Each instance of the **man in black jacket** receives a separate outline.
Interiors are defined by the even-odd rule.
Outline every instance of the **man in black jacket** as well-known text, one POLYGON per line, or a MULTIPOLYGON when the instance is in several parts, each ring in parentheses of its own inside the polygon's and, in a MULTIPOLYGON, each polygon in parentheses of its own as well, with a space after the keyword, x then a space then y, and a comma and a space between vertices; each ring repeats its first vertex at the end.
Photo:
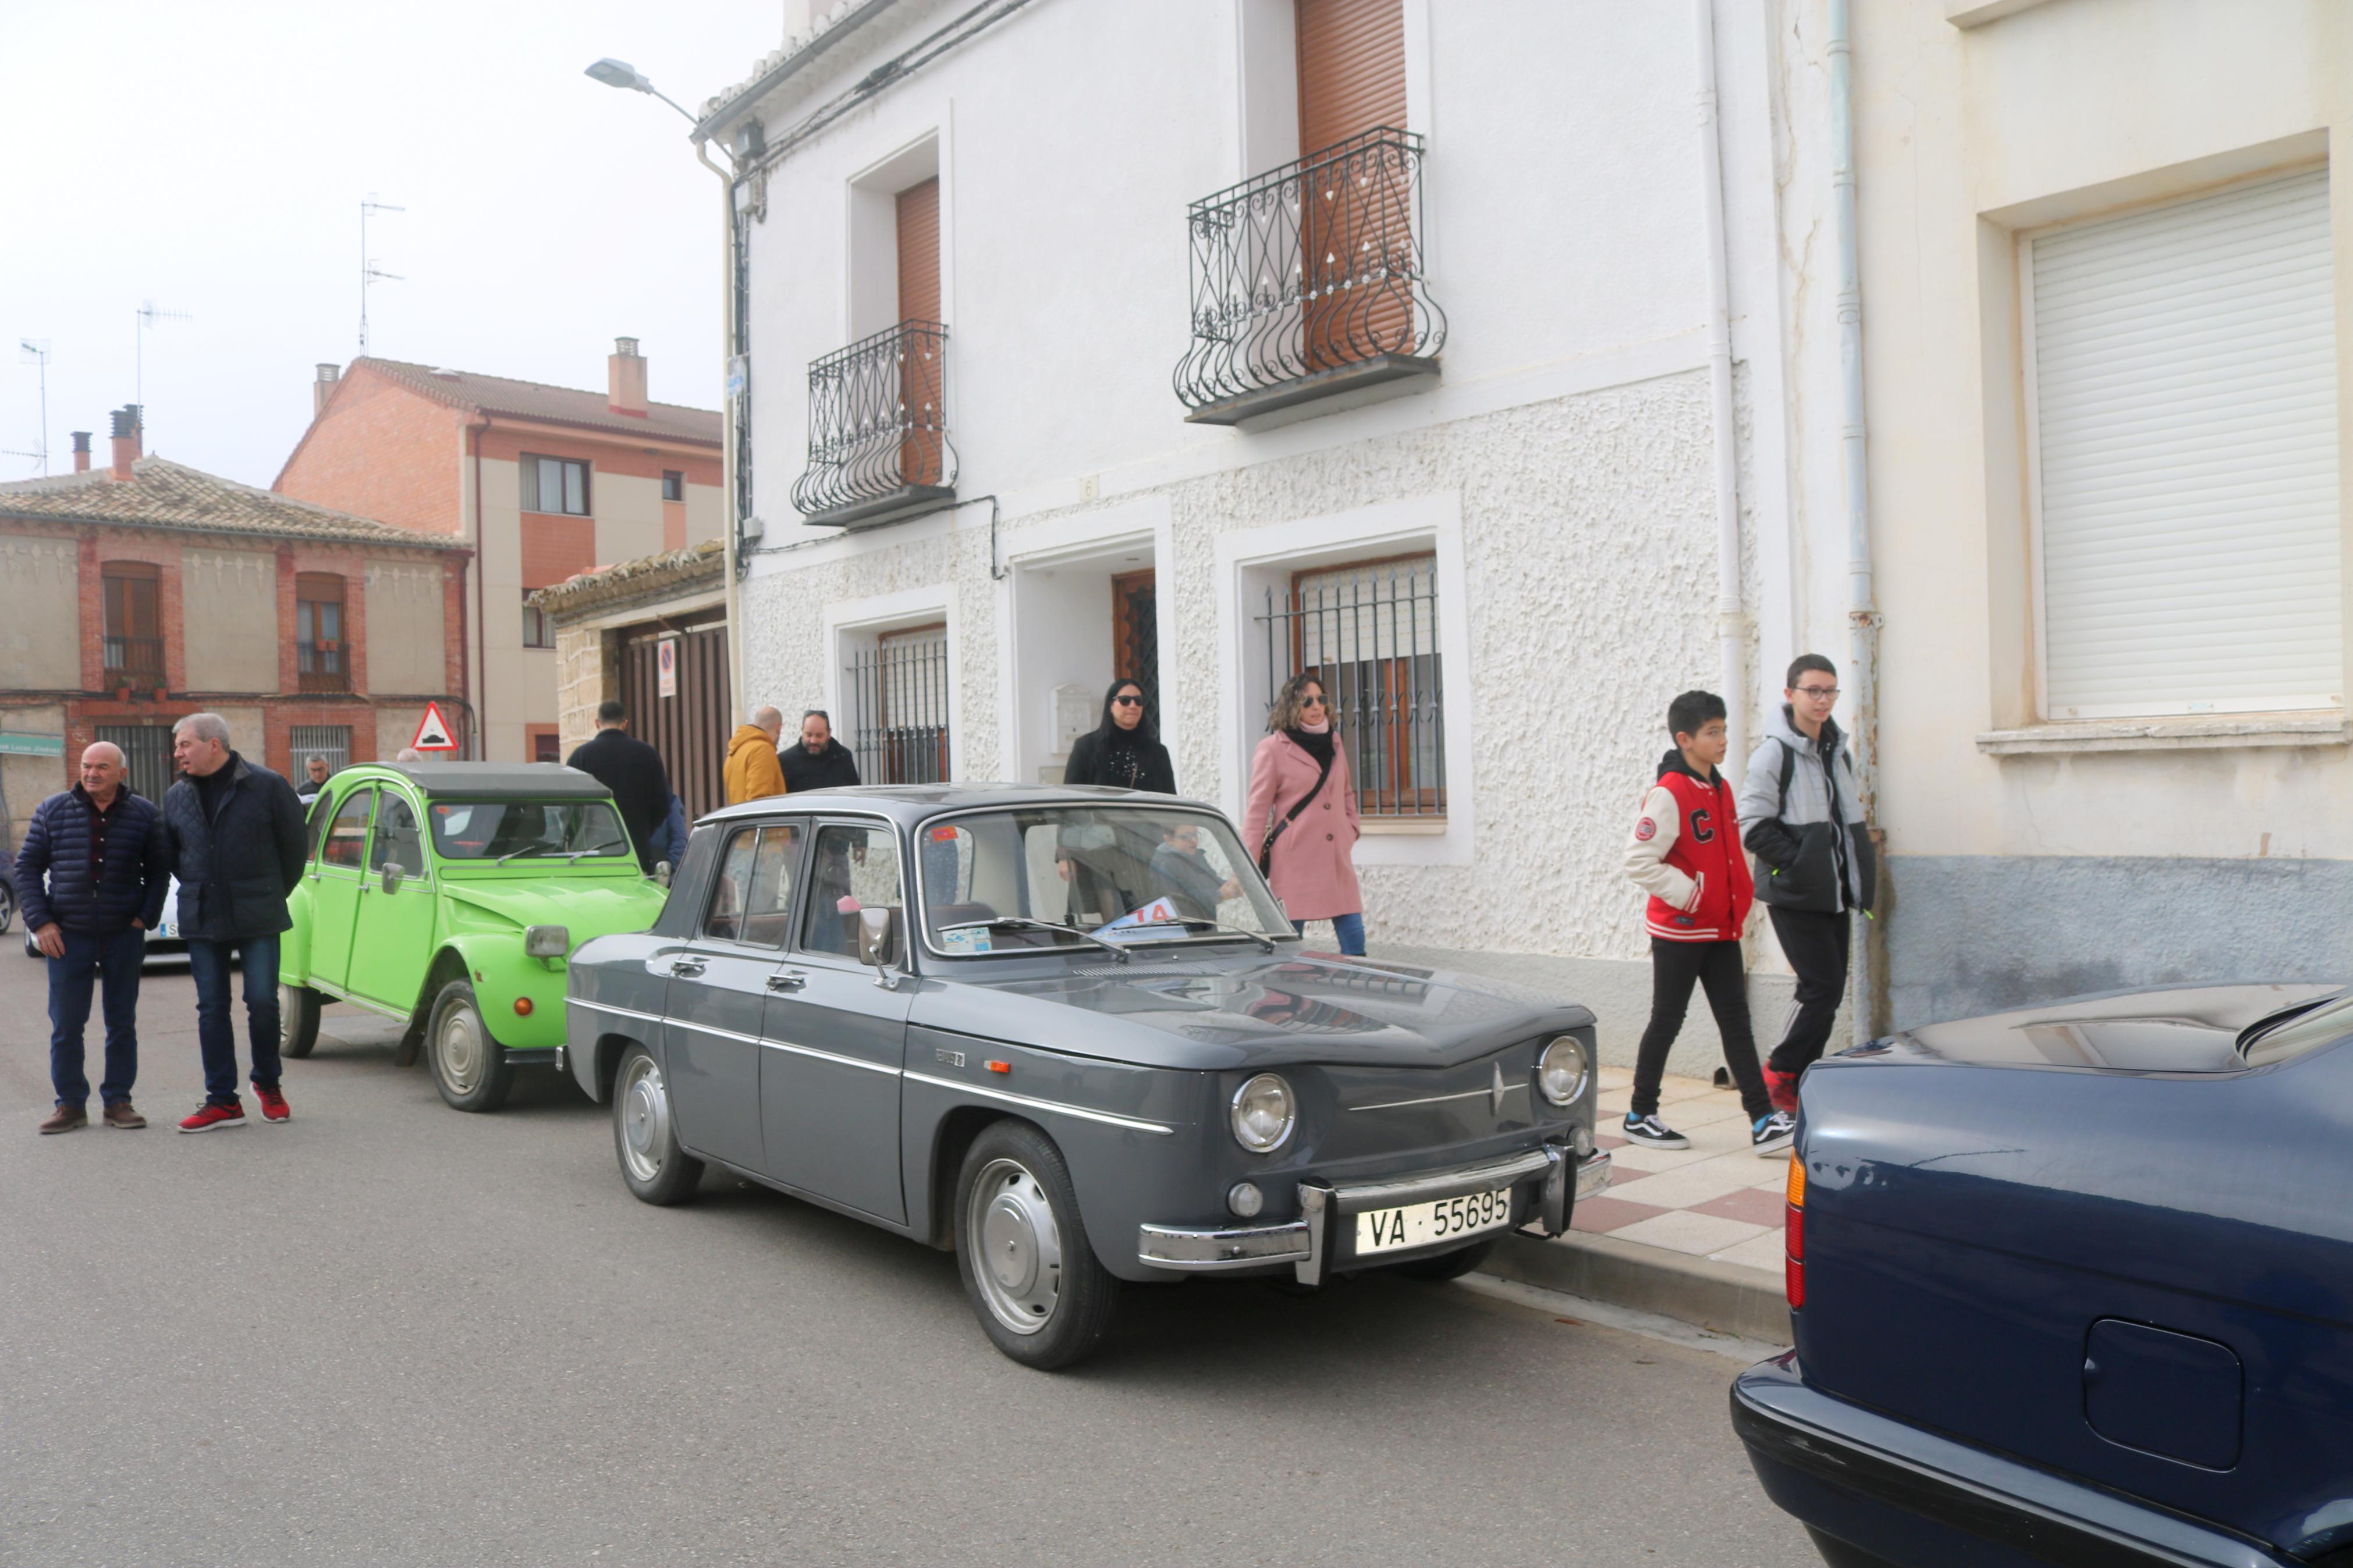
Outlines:
POLYGON ((650 872, 654 867, 653 839, 668 820, 671 790, 663 762, 653 747, 627 734, 627 713, 621 702, 607 700, 599 705, 596 721, 597 734, 573 752, 566 763, 595 777, 610 790, 644 870, 650 872))
POLYGON ((860 779, 852 751, 832 737, 828 718, 825 710, 811 710, 804 714, 798 743, 782 750, 778 754, 788 793, 860 784, 860 779))
POLYGON ((283 1123, 290 1114, 280 1087, 278 973, 280 934, 291 926, 287 897, 301 879, 307 854, 303 805, 285 778, 231 750, 228 725, 216 714, 200 713, 182 719, 174 728, 174 759, 184 776, 167 791, 163 810, 164 832, 180 888, 178 917, 197 994, 199 1043, 206 1080, 206 1103, 178 1124, 185 1133, 247 1125, 237 1091, 235 1038, 229 995, 232 964, 241 967, 253 1082, 265 1121, 283 1123))
POLYGON ((127 789, 124 756, 115 745, 100 741, 83 750, 74 789, 47 798, 37 807, 16 858, 27 929, 47 962, 54 1110, 37 1129, 44 1134, 69 1131, 88 1123, 84 1035, 96 976, 101 990, 106 1027, 105 1068, 100 1089, 105 1124, 128 1131, 147 1125, 131 1103, 137 1066, 135 1016, 147 932, 161 920, 169 879, 164 837, 157 807, 127 789))

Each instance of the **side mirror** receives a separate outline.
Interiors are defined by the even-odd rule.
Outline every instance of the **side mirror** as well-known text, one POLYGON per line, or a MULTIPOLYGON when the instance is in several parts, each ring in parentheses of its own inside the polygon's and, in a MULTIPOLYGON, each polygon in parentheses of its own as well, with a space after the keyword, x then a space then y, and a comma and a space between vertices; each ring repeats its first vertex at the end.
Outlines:
POLYGON ((665 888, 671 886, 673 871, 670 862, 664 860, 657 862, 652 874, 653 879, 665 888))
POLYGON ((398 861, 389 861, 383 867, 381 886, 384 892, 390 893, 396 891, 406 875, 405 868, 398 861))
POLYGON ((880 969, 885 968, 893 961, 894 911, 888 908, 861 908, 858 912, 857 947, 860 962, 880 969))

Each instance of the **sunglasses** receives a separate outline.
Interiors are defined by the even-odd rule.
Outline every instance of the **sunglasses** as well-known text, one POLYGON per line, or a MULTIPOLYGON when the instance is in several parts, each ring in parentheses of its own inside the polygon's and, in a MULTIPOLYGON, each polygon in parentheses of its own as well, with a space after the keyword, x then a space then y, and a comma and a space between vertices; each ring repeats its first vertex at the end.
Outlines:
POLYGON ((1328 707, 1327 700, 1323 695, 1302 695, 1298 700, 1302 707, 1328 707))
POLYGON ((1140 695, 1122 695, 1113 699, 1114 705, 1122 707, 1142 707, 1145 700, 1140 695))

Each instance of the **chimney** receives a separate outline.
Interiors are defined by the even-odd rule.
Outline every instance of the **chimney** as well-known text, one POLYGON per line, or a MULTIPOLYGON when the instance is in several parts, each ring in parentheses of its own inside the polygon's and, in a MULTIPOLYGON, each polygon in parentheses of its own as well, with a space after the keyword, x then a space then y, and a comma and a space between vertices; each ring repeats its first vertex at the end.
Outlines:
POLYGON ((89 471, 91 460, 91 433, 85 431, 72 432, 73 472, 79 473, 89 471))
POLYGON ((314 384, 314 416, 322 412, 338 382, 340 374, 339 366, 332 363, 321 363, 316 365, 316 374, 314 384))
POLYGON ((608 407, 612 413, 638 417, 649 417, 647 362, 638 353, 638 341, 632 337, 617 337, 615 353, 608 358, 608 407))
POLYGON ((129 482, 133 479, 132 462, 141 456, 142 410, 138 405, 127 405, 111 414, 112 450, 111 478, 117 482, 129 482))

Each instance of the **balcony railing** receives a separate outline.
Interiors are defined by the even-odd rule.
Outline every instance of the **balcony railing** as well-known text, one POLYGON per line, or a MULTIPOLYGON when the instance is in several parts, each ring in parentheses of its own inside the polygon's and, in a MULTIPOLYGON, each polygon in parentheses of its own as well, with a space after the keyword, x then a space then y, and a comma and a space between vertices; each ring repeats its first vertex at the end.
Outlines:
POLYGON ((105 679, 109 688, 123 686, 143 689, 162 686, 165 679, 163 638, 106 636, 103 639, 105 679))
POLYGON ((1380 127, 1192 204, 1189 211, 1192 348, 1174 371, 1174 388, 1195 423, 1226 424, 1382 383, 1436 374, 1446 318, 1427 292, 1421 226, 1423 140, 1416 135, 1380 127))
POLYGON ((808 387, 809 447, 807 469, 792 486, 792 502, 812 525, 840 525, 954 494, 958 458, 946 437, 944 418, 944 327, 937 323, 906 321, 811 363, 808 387))
POLYGON ((349 675, 343 646, 339 640, 298 641, 298 691, 305 693, 346 691, 350 689, 349 675))

